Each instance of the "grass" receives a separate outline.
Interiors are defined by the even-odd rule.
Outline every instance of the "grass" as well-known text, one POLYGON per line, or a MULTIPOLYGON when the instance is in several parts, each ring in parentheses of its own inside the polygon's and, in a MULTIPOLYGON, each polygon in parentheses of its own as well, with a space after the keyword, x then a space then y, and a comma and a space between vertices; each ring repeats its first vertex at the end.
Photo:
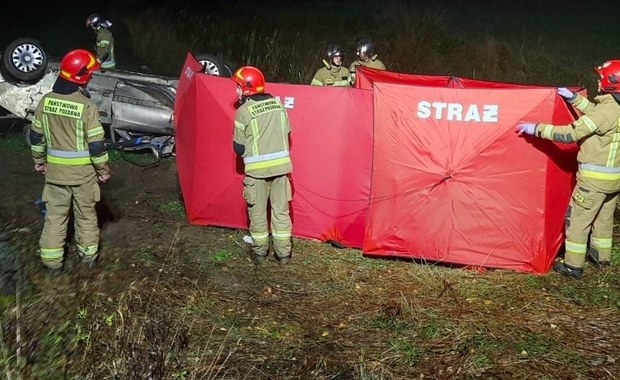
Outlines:
POLYGON ((186 217, 185 209, 183 203, 179 200, 175 200, 160 204, 156 209, 161 212, 172 217, 181 218, 185 219, 186 217))
MULTIPOLYGON (((78 297, 79 306, 55 319, 57 327, 48 331, 29 355, 44 353, 33 365, 32 371, 53 379, 67 369, 75 376, 111 377, 160 376, 164 378, 224 378, 269 378, 271 374, 307 378, 341 376, 394 379, 442 374, 446 376, 506 376, 525 379, 526 374, 538 378, 551 374, 556 378, 571 373, 578 377, 587 377, 593 361, 603 354, 600 367, 613 371, 619 369, 603 353, 620 340, 616 332, 604 337, 595 330, 619 319, 606 300, 595 298, 586 305, 566 304, 564 292, 543 292, 527 279, 536 277, 510 272, 491 272, 479 274, 453 269, 434 268, 434 277, 428 276, 430 269, 424 265, 395 262, 388 266, 378 266, 374 259, 365 259, 355 250, 336 251, 324 244, 296 240, 296 247, 305 246, 308 250, 297 250, 292 264, 282 268, 272 261, 258 267, 240 254, 235 242, 222 243, 218 249, 206 254, 216 266, 197 266, 181 252, 193 249, 188 240, 194 231, 181 229, 172 244, 156 244, 150 247, 152 265, 112 269, 104 263, 95 285, 103 294, 92 297, 89 290, 78 297), (590 321, 579 328, 585 332, 574 335, 575 317, 590 321), (112 289, 100 281, 113 274, 117 285, 112 289), (447 276, 454 290, 442 292, 447 276), (148 360, 154 366, 147 368, 142 363, 148 360), (100 363, 117 363, 115 368, 100 363), (579 340, 575 346, 567 338, 579 340), (76 347, 68 352, 62 347, 76 347), (488 286, 494 282, 504 286, 488 286), (471 283, 482 285, 478 290, 471 283)), ((593 273, 579 283, 553 275, 542 277, 568 292, 597 286, 610 272, 593 273)), ((229 232, 223 229, 204 231, 206 239, 227 241, 229 232)), ((29 314, 50 304, 30 303, 29 314)), ((124 250, 125 259, 139 263, 141 259, 124 250)), ((29 331, 23 339, 34 339, 37 331, 29 331)), ((51 310, 62 311, 62 305, 55 305, 51 310)), ((62 285, 55 292, 63 292, 62 285)))
MULTIPOLYGON (((27 146, 25 138, 22 134, 18 133, 9 133, 0 135, 0 144, 2 145, 2 149, 12 153, 23 152, 25 146, 27 146)), ((20 130, 22 129, 18 128, 20 130)))

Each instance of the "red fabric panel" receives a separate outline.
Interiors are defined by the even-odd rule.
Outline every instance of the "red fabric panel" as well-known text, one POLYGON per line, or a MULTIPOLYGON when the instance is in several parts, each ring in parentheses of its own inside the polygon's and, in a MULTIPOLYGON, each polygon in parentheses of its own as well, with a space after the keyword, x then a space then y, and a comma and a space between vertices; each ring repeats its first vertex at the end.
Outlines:
POLYGON ((517 137, 513 127, 521 120, 553 120, 557 97, 553 88, 528 89, 461 90, 399 85, 375 82, 375 132, 370 206, 363 249, 364 253, 420 258, 436 261, 490 267, 506 268, 540 273, 547 271, 562 242, 563 215, 558 212, 566 208, 569 193, 560 189, 569 189, 571 184, 574 155, 549 154, 562 151, 552 143, 538 139, 517 137), (418 105, 425 101, 440 103, 442 108, 418 105), (550 156, 556 166, 553 171, 548 170, 550 156), (554 188, 551 198, 548 185, 554 188))
MULTIPOLYGON (((488 89, 493 88, 549 88, 544 86, 529 85, 481 80, 450 76, 430 75, 410 74, 393 72, 361 66, 356 69, 356 88, 371 90, 375 82, 386 83, 394 83, 421 86, 458 88, 484 88, 488 89)), ((567 87, 573 91, 580 91, 584 88, 572 86, 573 87, 567 87)))
POLYGON ((188 53, 180 75, 180 79, 177 88, 174 108, 175 119, 177 122, 179 117, 186 116, 183 112, 180 111, 184 109, 184 100, 192 96, 187 96, 188 91, 190 91, 190 87, 192 82, 192 78, 195 73, 202 71, 202 65, 195 59, 191 53, 188 53))
MULTIPOLYGON (((287 109, 291 123, 291 156, 293 164, 292 183, 294 192, 291 211, 294 236, 338 241, 343 244, 358 247, 362 245, 369 196, 372 136, 372 93, 349 88, 334 88, 267 83, 266 91, 281 99, 287 109)), ((195 73, 190 79, 181 75, 180 84, 190 89, 177 95, 177 101, 184 106, 177 112, 177 163, 181 186, 189 222, 193 224, 246 228, 248 224, 242 192, 243 165, 232 149, 232 137, 234 121, 235 84, 229 79, 195 73), (191 81, 190 86, 183 81, 191 81)))
POLYGON ((333 240, 349 246, 361 247, 363 239, 370 188, 370 177, 372 142, 372 92, 346 88, 270 84, 268 89, 275 95, 287 96, 295 99, 294 108, 288 109, 292 130, 291 154, 293 163, 293 186, 294 192, 292 205, 293 231, 295 236, 314 238, 324 241, 333 240))
POLYGON ((413 84, 421 86, 448 87, 451 77, 449 76, 436 76, 409 74, 406 74, 371 68, 363 66, 358 66, 356 69, 356 80, 355 87, 361 89, 372 90, 374 82, 408 84, 413 84))

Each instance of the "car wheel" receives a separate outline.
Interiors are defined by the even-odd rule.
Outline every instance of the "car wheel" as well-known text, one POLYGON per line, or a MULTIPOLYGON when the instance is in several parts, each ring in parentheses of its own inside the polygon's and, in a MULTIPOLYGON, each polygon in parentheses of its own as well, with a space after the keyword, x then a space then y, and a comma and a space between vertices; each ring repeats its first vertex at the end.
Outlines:
POLYGON ((2 62, 7 73, 12 77, 17 80, 29 83, 33 83, 39 81, 45 74, 49 62, 49 58, 39 42, 31 38, 20 38, 10 43, 5 50, 2 57, 2 62))
POLYGON ((219 58, 213 55, 207 54, 199 54, 195 56, 199 63, 203 65, 203 71, 207 74, 218 76, 227 77, 233 76, 229 67, 222 62, 219 58))

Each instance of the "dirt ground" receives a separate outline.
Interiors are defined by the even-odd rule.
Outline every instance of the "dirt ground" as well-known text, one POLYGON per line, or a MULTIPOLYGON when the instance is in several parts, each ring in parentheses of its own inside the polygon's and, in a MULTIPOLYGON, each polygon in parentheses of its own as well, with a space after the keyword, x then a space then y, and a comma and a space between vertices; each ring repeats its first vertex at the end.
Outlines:
POLYGON ((252 262, 242 241, 245 231, 187 224, 183 210, 173 157, 152 165, 150 155, 112 155, 113 179, 102 187, 103 200, 98 208, 103 233, 100 259, 93 268, 80 267, 70 241, 63 273, 54 275, 45 272, 35 252, 43 221, 34 202, 40 197, 44 177, 34 172, 28 148, 18 130, 5 128, 0 135, 0 259, 2 263, 0 298, 0 372, 8 379, 403 379, 419 378, 442 379, 465 378, 506 379, 615 379, 620 377, 620 280, 616 264, 606 270, 589 267, 583 281, 570 280, 551 273, 542 277, 504 271, 479 272, 396 260, 370 259, 353 249, 337 249, 319 242, 295 239, 293 261, 282 267, 274 260, 261 264, 252 262))

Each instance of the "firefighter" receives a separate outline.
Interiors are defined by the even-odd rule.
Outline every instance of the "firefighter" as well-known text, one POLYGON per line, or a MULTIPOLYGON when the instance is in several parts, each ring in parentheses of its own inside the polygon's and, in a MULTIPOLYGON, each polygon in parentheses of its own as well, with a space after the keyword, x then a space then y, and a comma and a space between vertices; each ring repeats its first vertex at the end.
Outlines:
POLYGON ((349 70, 343 66, 345 55, 344 50, 338 46, 333 45, 327 48, 327 57, 329 61, 323 60, 324 67, 319 68, 316 72, 311 82, 311 85, 322 86, 349 86, 350 80, 349 70))
POLYGON ((364 66, 377 69, 385 70, 387 68, 382 61, 378 59, 375 49, 374 45, 371 40, 367 39, 363 39, 358 42, 356 53, 358 58, 350 65, 350 69, 351 85, 355 85, 355 74, 357 66, 364 66))
POLYGON ((108 156, 104 142, 104 130, 98 118, 98 110, 95 104, 91 101, 85 88, 93 72, 99 68, 99 63, 92 52, 78 48, 67 53, 60 62, 60 73, 50 92, 43 96, 36 109, 30 135, 31 148, 35 171, 45 174, 45 182, 42 198, 47 206, 45 221, 39 243, 40 247, 40 255, 45 266, 50 269, 61 269, 63 265, 64 250, 70 210, 73 209, 77 250, 82 262, 91 265, 98 255, 99 233, 95 204, 100 200, 99 183, 105 183, 110 177, 110 170, 108 164, 108 156))
POLYGON ((575 185, 566 215, 565 259, 557 259, 553 266, 554 270, 569 277, 578 278, 582 276, 586 258, 597 266, 610 265, 612 241, 614 213, 620 192, 620 106, 620 60, 611 60, 595 68, 600 78, 598 82, 599 95, 591 102, 586 98, 565 88, 560 88, 556 91, 583 114, 580 118, 568 125, 556 126, 552 124, 523 122, 516 127, 519 134, 526 134, 563 143, 579 143, 579 151, 577 156, 578 166, 575 185))
POLYGON ((253 255, 256 260, 263 261, 269 253, 269 230, 267 214, 268 203, 271 208, 271 233, 275 257, 282 265, 290 261, 292 242, 291 244, 292 225, 288 207, 293 195, 288 174, 293 170, 289 152, 289 139, 290 129, 288 115, 282 103, 271 95, 265 92, 265 80, 261 70, 251 66, 240 67, 231 78, 237 85, 237 92, 240 104, 235 114, 233 142, 233 150, 243 157, 245 172, 243 196, 246 202, 250 225, 249 226, 253 255))
POLYGON ((100 62, 102 71, 109 69, 115 69, 116 67, 114 48, 114 39, 111 30, 112 23, 109 21, 103 18, 97 13, 92 13, 86 20, 86 27, 91 28, 96 34, 96 46, 95 50, 97 55, 97 60, 100 62))

